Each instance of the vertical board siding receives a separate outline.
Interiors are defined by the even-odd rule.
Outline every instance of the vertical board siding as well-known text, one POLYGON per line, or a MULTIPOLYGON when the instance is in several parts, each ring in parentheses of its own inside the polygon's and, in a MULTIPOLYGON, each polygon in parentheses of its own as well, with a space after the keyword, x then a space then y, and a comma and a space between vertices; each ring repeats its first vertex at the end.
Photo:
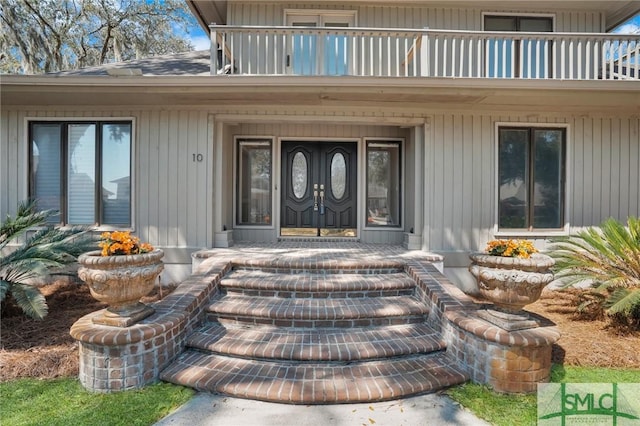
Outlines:
MULTIPOLYGON (((545 13, 545 11, 531 6, 528 10, 515 10, 507 7, 503 8, 450 8, 406 5, 400 6, 378 5, 364 5, 350 2, 327 4, 306 2, 276 3, 259 3, 231 2, 228 6, 228 24, 233 25, 256 25, 277 26, 284 25, 284 13, 285 9, 342 10, 357 10, 357 26, 367 28, 417 28, 446 29, 478 31, 482 30, 482 12, 533 14, 545 13)), ((554 13, 557 32, 602 32, 601 23, 601 16, 600 12, 574 10, 576 11, 558 11, 554 13)))
POLYGON ((391 138, 408 137, 407 131, 394 126, 340 125, 308 124, 267 124, 245 123, 234 128, 234 135, 253 136, 263 136, 284 137, 288 138, 295 137, 308 138, 312 137, 325 138, 352 138, 375 137, 389 137, 391 138))
POLYGON ((634 117, 567 117, 557 116, 530 118, 518 116, 497 116, 466 114, 439 114, 432 117, 432 143, 425 167, 432 172, 429 177, 431 188, 425 189, 427 229, 429 234, 425 236, 429 250, 464 251, 481 249, 493 236, 497 208, 496 191, 496 148, 495 122, 509 123, 568 124, 567 189, 568 222, 572 228, 598 225, 609 216, 626 222, 627 216, 640 216, 640 140, 638 135, 639 119, 634 117))
POLYGON ((132 173, 134 185, 132 193, 133 220, 136 233, 144 240, 162 247, 206 247, 212 244, 211 228, 213 187, 208 170, 211 166, 209 146, 212 136, 208 134, 208 111, 165 111, 153 110, 131 111, 97 111, 9 110, 3 109, 0 118, 0 217, 15 213, 18 203, 28 196, 28 166, 25 118, 32 117, 36 119, 59 118, 77 119, 81 118, 107 120, 122 117, 134 117, 132 173), (192 153, 203 153, 203 162, 193 162, 192 153))
MULTIPOLYGON (((610 216, 624 222, 627 216, 640 216, 640 119, 634 116, 618 117, 577 115, 527 116, 443 112, 430 116, 425 154, 425 181, 429 183, 425 191, 425 240, 430 250, 465 251, 481 248, 493 235, 497 205, 495 198, 496 172, 495 123, 568 123, 567 190, 568 222, 572 229, 596 225, 610 216)), ((134 117, 134 220, 137 234, 154 244, 166 247, 206 247, 212 245, 213 188, 212 137, 208 123, 209 115, 206 110, 67 111, 3 109, 0 118, 0 217, 14 213, 18 204, 28 194, 28 167, 25 117, 109 118, 134 117), (203 153, 203 162, 193 161, 193 154, 203 153)), ((277 137, 358 138, 367 137, 405 137, 409 142, 410 130, 389 126, 301 124, 255 124, 232 126, 225 134, 225 143, 230 146, 233 135, 269 135, 277 137)), ((363 231, 363 237, 395 242, 396 235, 363 231)))

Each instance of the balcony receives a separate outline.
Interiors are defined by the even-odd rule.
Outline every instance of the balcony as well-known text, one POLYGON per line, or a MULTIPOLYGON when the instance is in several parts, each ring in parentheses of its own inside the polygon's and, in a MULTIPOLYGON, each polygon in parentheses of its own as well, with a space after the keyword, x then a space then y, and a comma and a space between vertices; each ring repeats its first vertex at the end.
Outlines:
POLYGON ((236 26, 210 25, 212 46, 218 46, 217 53, 212 54, 211 75, 278 75, 468 78, 591 80, 639 80, 640 58, 640 35, 568 33, 488 32, 444 30, 345 28, 236 26))

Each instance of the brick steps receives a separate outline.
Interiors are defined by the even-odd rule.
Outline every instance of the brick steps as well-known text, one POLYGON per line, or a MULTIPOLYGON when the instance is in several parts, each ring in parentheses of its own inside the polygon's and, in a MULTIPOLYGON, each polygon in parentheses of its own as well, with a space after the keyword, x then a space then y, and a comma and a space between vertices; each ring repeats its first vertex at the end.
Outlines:
POLYGON ((227 295, 217 300, 208 307, 209 319, 221 321, 228 320, 239 323, 260 324, 267 324, 285 327, 310 327, 314 326, 335 327, 345 327, 402 324, 420 321, 424 321, 429 311, 426 305, 411 296, 399 296, 380 298, 303 299, 293 298, 273 298, 227 295))
POLYGON ((244 398, 296 404, 350 403, 388 400, 432 391, 463 382, 469 379, 449 359, 440 333, 426 324, 430 308, 416 296, 416 284, 404 271, 402 263, 394 260, 315 262, 308 259, 298 262, 279 259, 267 262, 254 259, 234 260, 234 269, 220 281, 218 291, 206 311, 206 323, 188 338, 185 351, 160 376, 162 380, 195 388, 201 391, 217 392, 244 398))
POLYGON ((288 363, 228 357, 188 350, 184 353, 168 368, 161 375, 161 379, 172 383, 189 386, 201 391, 221 393, 249 399, 296 404, 324 404, 370 402, 394 399, 404 396, 426 393, 464 382, 468 377, 456 369, 443 353, 417 355, 408 357, 359 362, 354 364, 336 363, 288 363))
POLYGON ((445 345, 434 330, 424 323, 370 328, 315 329, 303 328, 286 329, 275 327, 254 327, 250 328, 226 327, 219 324, 209 324, 201 330, 191 335, 187 342, 187 346, 204 351, 238 357, 264 359, 298 361, 348 361, 412 355, 443 350, 445 345))
POLYGON ((414 293, 415 283, 404 273, 374 274, 333 274, 301 273, 284 275, 271 273, 260 270, 238 270, 230 277, 221 280, 220 285, 228 294, 264 297, 297 298, 339 298, 376 297, 410 295, 414 293))

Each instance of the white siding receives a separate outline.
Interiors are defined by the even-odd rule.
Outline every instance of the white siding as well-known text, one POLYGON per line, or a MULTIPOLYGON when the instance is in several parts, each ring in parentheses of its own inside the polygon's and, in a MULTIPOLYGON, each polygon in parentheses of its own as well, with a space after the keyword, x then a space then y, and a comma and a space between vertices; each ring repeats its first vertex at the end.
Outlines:
POLYGON ((212 244, 212 183, 208 171, 212 166, 212 136, 208 134, 206 111, 161 111, 157 110, 141 111, 70 111, 56 112, 48 110, 8 111, 3 109, 1 117, 0 144, 0 217, 15 213, 17 204, 28 197, 28 168, 26 132, 26 117, 37 119, 56 118, 83 119, 114 119, 120 117, 132 117, 134 121, 134 161, 132 171, 135 184, 134 199, 134 224, 136 233, 141 239, 162 247, 206 247, 212 244), (203 162, 193 162, 192 153, 203 153, 203 162))
POLYGON ((426 151, 426 183, 430 189, 425 192, 426 206, 425 242, 428 249, 445 252, 464 252, 481 249, 492 238, 496 219, 495 187, 496 183, 496 153, 495 122, 520 124, 527 123, 568 123, 567 190, 568 222, 572 228, 597 225, 609 216, 625 222, 627 217, 640 215, 640 156, 639 119, 634 117, 608 117, 554 116, 530 118, 525 116, 494 116, 478 114, 452 114, 433 115, 431 123, 432 140, 426 151))
MULTIPOLYGON (((486 242, 494 237, 495 216, 496 154, 495 123, 560 123, 568 126, 567 218, 572 229, 599 224, 609 216, 625 221, 629 215, 640 216, 640 119, 636 116, 616 117, 601 115, 564 114, 544 115, 499 115, 487 113, 439 112, 424 112, 429 123, 424 150, 424 242, 427 249, 444 253, 449 266, 462 266, 466 261, 466 252, 483 248, 486 242)), ((88 109, 84 111, 10 110, 4 108, 0 117, 0 217, 14 213, 18 202, 28 196, 28 169, 25 117, 105 118, 134 117, 135 143, 133 174, 135 180, 134 205, 135 231, 141 238, 161 247, 183 248, 167 255, 169 261, 180 263, 189 262, 188 250, 213 246, 214 200, 214 139, 207 109, 143 110, 88 109), (193 154, 202 154, 203 162, 193 162, 193 154)), ((408 148, 406 159, 413 158, 412 131, 395 126, 304 124, 253 124, 226 125, 224 130, 223 215, 221 222, 230 228, 232 222, 232 143, 234 135, 317 138, 401 137, 406 139, 408 148)), ((400 243, 402 232, 379 232, 362 230, 363 241, 400 243)), ((257 240, 272 240, 275 236, 275 229, 253 234, 257 240)), ((235 240, 247 240, 252 236, 251 231, 238 231, 235 240)), ((406 168, 406 182, 413 182, 414 166, 406 168)), ((409 183, 404 191, 407 198, 416 192, 409 183)), ((404 230, 413 226, 410 213, 404 230)), ((537 242, 544 245, 544 237, 537 242)))
MULTIPOLYGON (((482 12, 488 12, 538 14, 547 12, 531 6, 528 10, 503 8, 453 8, 418 6, 365 5, 346 2, 337 4, 325 5, 313 2, 269 3, 254 3, 230 2, 228 9, 228 25, 284 25, 284 10, 289 9, 298 9, 357 10, 357 26, 368 28, 414 28, 421 29, 426 27, 434 29, 472 30, 477 31, 482 30, 482 12)), ((601 14, 597 12, 576 10, 576 11, 561 11, 554 13, 556 22, 556 32, 602 32, 601 21, 601 14)))

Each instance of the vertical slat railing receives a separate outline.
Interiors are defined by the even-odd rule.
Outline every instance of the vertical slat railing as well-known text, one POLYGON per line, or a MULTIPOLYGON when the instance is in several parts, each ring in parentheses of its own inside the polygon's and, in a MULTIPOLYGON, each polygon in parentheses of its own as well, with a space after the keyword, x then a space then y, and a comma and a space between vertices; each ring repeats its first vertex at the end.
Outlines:
POLYGON ((393 29, 227 26, 212 25, 210 35, 212 45, 210 74, 277 75, 281 74, 378 76, 383 77, 405 77, 418 76, 444 78, 472 78, 613 80, 622 79, 638 79, 640 36, 607 34, 486 32, 422 29, 393 29))

